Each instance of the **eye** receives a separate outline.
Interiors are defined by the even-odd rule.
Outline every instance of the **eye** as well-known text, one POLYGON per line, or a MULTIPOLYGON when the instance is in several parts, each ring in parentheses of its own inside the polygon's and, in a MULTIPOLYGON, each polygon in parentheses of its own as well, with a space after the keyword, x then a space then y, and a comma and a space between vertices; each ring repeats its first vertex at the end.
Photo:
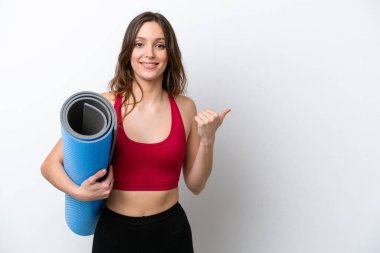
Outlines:
POLYGON ((142 47, 143 44, 140 42, 136 42, 135 45, 135 47, 142 47))
POLYGON ((157 44, 156 46, 160 49, 164 49, 167 47, 163 44, 157 44))

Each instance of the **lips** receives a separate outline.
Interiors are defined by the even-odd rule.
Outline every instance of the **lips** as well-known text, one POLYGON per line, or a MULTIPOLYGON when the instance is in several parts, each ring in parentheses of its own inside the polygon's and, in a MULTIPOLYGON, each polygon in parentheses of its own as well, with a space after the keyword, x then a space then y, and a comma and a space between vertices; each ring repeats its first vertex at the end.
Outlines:
POLYGON ((154 69, 158 64, 159 63, 151 62, 140 62, 140 65, 141 63, 143 67, 147 69, 154 69))

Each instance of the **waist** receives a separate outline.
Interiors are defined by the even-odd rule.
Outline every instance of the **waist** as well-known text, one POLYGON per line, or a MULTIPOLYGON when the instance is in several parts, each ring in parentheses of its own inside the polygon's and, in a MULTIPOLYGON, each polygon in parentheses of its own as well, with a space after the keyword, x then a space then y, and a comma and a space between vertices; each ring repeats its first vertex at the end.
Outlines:
POLYGON ((118 223, 131 224, 141 225, 145 224, 149 224, 161 221, 166 219, 178 213, 184 213, 184 211, 182 207, 179 202, 177 202, 168 208, 158 213, 150 215, 144 216, 129 216, 118 213, 106 206, 105 207, 103 211, 104 214, 110 216, 114 217, 117 221, 118 223))
POLYGON ((178 201, 179 197, 178 187, 173 189, 165 191, 132 191, 112 190, 109 197, 106 202, 107 207, 113 211, 123 215, 130 216, 136 216, 134 217, 153 215, 161 212, 169 208, 174 205, 178 201))

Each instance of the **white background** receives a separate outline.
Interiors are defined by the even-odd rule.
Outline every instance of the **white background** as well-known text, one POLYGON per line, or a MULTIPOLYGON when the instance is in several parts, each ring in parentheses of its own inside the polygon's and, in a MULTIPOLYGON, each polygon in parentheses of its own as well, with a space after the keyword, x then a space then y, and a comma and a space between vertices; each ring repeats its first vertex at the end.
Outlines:
POLYGON ((189 81, 187 96, 193 98, 199 111, 207 107, 219 112, 226 108, 232 108, 218 132, 215 145, 213 171, 206 188, 199 196, 192 195, 180 179, 180 201, 187 213, 192 226, 195 249, 197 253, 244 252, 273 253, 376 253, 380 251, 380 98, 380 3, 374 0, 340 1, 287 0, 251 1, 28 1, 2 0, 0 4, 0 58, 1 112, 0 151, 1 156, 0 211, 0 252, 91 252, 92 236, 80 237, 69 231, 64 220, 64 194, 53 187, 40 175, 40 165, 60 137, 59 111, 65 99, 73 93, 84 90, 103 92, 113 75, 125 30, 132 18, 144 11, 158 11, 167 17, 176 32, 189 81))

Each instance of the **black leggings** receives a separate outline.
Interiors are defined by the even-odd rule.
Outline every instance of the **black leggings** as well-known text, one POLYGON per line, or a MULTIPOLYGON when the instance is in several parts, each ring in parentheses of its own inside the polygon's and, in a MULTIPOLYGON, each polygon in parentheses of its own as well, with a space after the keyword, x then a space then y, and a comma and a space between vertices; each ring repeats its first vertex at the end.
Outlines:
POLYGON ((95 231, 92 248, 92 253, 115 253, 119 252, 128 253, 156 253, 163 252, 168 253, 172 252, 179 253, 193 253, 192 235, 191 228, 184 210, 181 205, 177 202, 174 206, 160 213, 148 216, 136 217, 126 216, 115 212, 105 206, 100 217, 95 231))

